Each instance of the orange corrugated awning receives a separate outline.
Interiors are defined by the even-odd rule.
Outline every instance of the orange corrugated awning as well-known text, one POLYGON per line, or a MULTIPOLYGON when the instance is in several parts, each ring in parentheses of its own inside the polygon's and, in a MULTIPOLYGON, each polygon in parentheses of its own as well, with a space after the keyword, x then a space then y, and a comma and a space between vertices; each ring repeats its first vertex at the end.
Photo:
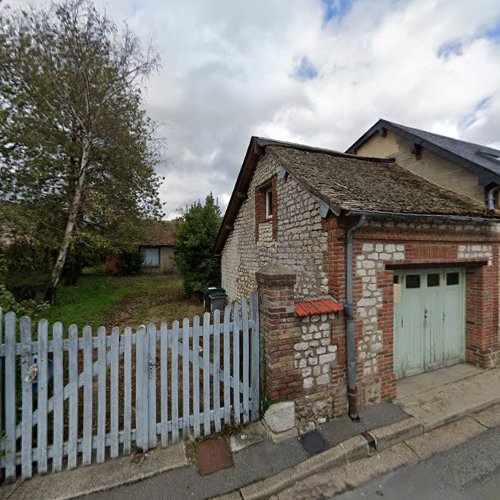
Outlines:
POLYGON ((307 301, 295 303, 295 311, 297 316, 301 317, 305 317, 313 315, 326 314, 334 313, 343 310, 343 306, 334 300, 332 299, 323 299, 321 300, 307 301))

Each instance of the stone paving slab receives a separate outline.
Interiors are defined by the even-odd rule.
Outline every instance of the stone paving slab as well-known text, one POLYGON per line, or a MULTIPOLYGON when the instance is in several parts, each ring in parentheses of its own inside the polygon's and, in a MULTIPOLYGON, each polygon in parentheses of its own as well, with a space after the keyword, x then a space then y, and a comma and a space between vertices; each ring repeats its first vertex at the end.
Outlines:
POLYGON ((360 421, 356 422, 352 420, 347 416, 333 420, 320 427, 321 433, 331 446, 333 446, 353 436, 360 434, 365 431, 373 429, 400 421, 409 417, 399 406, 389 403, 383 403, 374 405, 360 411, 360 421))
POLYGON ((257 421, 249 424, 249 425, 242 428, 241 431, 230 436, 230 445, 232 453, 238 452, 252 445, 256 444, 265 440, 268 436, 266 429, 261 421, 257 421))
POLYGON ((408 397, 413 397, 432 388, 455 382, 481 373, 485 370, 472 365, 463 363, 452 366, 409 377, 402 379, 397 382, 397 393, 398 399, 404 399, 408 397))
POLYGON ((473 417, 465 417, 457 421, 450 423, 426 433, 408 440, 406 442, 415 453, 422 459, 428 458, 435 453, 450 449, 468 440, 485 431, 486 427, 477 422, 473 417))
POLYGON ((398 400, 398 403, 404 411, 418 419, 424 426, 425 432, 452 421, 500 402, 500 368, 496 369, 487 370, 471 377, 431 389, 423 393, 398 400))
MULTIPOLYGON (((500 425, 500 403, 491 407, 485 409, 479 412, 474 414, 473 417, 481 424, 487 427, 492 428, 500 425)), ((500 391, 500 387, 498 390, 500 391)))

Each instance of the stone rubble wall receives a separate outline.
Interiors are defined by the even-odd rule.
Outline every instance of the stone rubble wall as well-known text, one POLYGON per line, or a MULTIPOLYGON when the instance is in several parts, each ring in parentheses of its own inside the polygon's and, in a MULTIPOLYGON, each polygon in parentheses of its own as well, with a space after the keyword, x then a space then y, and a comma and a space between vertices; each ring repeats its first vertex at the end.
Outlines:
POLYGON ((361 339, 358 344, 358 355, 363 365, 363 376, 375 375, 378 371, 377 360, 377 355, 382 349, 382 332, 378 326, 378 311, 383 307, 383 295, 377 283, 377 272, 385 269, 384 262, 389 261, 400 261, 405 259, 405 246, 400 244, 365 243, 362 247, 362 252, 356 258, 356 274, 361 278, 362 286, 362 295, 357 304, 357 314, 362 323, 362 330, 361 339))
POLYGON ((297 300, 328 294, 328 278, 323 269, 323 254, 327 246, 327 233, 322 229, 321 218, 319 211, 319 201, 306 190, 291 176, 277 180, 277 197, 275 209, 277 210, 277 234, 274 240, 272 221, 259 222, 259 238, 256 242, 255 213, 256 204, 255 191, 257 187, 269 181, 280 170, 280 165, 270 154, 266 154, 258 163, 247 193, 247 197, 241 206, 223 250, 221 258, 222 285, 231 301, 247 296, 256 289, 255 272, 273 262, 285 264, 297 274, 295 289, 297 300))
POLYGON ((302 377, 303 396, 296 400, 296 410, 299 427, 303 430, 311 430, 315 425, 323 423, 333 417, 334 397, 332 389, 332 369, 338 365, 337 357, 338 345, 332 342, 333 335, 342 320, 336 314, 308 316, 301 319, 301 327, 302 333, 300 341, 294 345, 294 366, 300 370, 302 377))

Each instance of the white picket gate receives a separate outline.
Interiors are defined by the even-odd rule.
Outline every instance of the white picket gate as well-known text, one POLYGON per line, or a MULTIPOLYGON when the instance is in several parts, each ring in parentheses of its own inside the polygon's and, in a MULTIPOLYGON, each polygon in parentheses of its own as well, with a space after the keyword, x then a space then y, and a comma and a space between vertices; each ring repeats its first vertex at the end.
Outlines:
POLYGON ((54 323, 50 329, 46 320, 38 321, 36 335, 29 317, 16 318, 12 311, 0 317, 0 401, 4 410, 0 412, 0 469, 6 481, 13 481, 20 474, 23 479, 30 478, 33 474, 72 468, 127 454, 136 449, 145 450, 156 447, 159 440, 162 447, 178 442, 179 438, 198 437, 220 431, 224 425, 238 425, 259 419, 259 326, 257 294, 251 294, 249 305, 245 299, 226 307, 224 312, 205 313, 202 324, 197 315, 192 321, 184 319, 181 326, 176 320, 170 329, 167 324, 140 326, 136 330, 113 328, 110 335, 100 326, 96 336, 88 325, 79 332, 77 325, 70 325, 65 333, 62 323, 54 323))

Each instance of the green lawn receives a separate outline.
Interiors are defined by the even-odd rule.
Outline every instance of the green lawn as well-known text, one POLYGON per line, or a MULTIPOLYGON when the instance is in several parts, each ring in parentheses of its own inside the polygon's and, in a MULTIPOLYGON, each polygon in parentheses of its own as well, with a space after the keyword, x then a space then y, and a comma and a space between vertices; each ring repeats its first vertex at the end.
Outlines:
POLYGON ((65 325, 74 323, 80 326, 89 325, 96 327, 102 325, 107 327, 118 326, 135 326, 152 322, 159 323, 165 321, 170 323, 174 320, 181 320, 185 317, 191 318, 195 315, 204 313, 200 304, 196 299, 190 300, 185 298, 182 289, 182 279, 177 275, 144 275, 124 277, 118 277, 95 275, 83 275, 76 286, 64 286, 59 289, 56 304, 43 311, 40 316, 47 319, 51 322, 60 321, 65 325))

